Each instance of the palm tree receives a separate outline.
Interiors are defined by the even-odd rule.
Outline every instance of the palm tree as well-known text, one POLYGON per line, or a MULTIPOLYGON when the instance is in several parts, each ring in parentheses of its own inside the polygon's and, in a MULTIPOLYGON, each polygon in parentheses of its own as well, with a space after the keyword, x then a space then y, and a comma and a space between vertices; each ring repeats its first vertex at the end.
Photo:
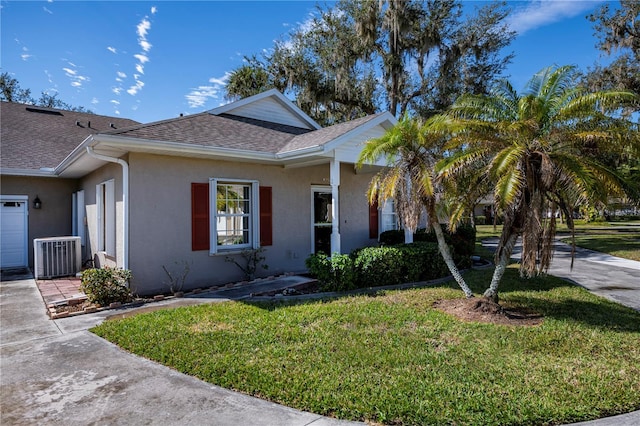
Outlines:
POLYGON ((465 95, 459 98, 439 123, 453 134, 448 148, 462 149, 441 163, 439 169, 445 177, 486 160, 486 173, 496 181, 494 194, 498 207, 504 216, 504 225, 496 255, 496 266, 491 283, 484 296, 497 302, 499 283, 505 271, 517 238, 522 235, 523 246, 520 274, 529 277, 547 271, 551 261, 556 227, 555 213, 560 210, 565 216, 569 227, 573 229, 572 208, 581 205, 592 205, 612 197, 623 196, 628 188, 623 179, 600 161, 602 153, 614 154, 630 147, 638 154, 639 148, 638 125, 620 118, 616 113, 621 107, 640 103, 638 94, 625 91, 604 91, 589 93, 576 85, 577 71, 573 66, 544 68, 528 82, 523 93, 519 95, 508 82, 502 81, 486 96, 465 95))
POLYGON ((437 186, 435 170, 436 156, 444 140, 441 134, 431 132, 427 126, 423 126, 405 114, 397 124, 380 137, 368 141, 359 155, 357 166, 361 167, 364 163, 374 163, 385 158, 387 167, 380 171, 371 181, 368 192, 369 202, 381 205, 389 199, 394 199, 401 223, 405 229, 405 242, 411 242, 406 237, 413 234, 417 228, 421 212, 424 206, 428 219, 428 224, 433 228, 436 235, 440 252, 451 273, 467 297, 474 297, 457 268, 445 239, 436 211, 437 201, 437 186))

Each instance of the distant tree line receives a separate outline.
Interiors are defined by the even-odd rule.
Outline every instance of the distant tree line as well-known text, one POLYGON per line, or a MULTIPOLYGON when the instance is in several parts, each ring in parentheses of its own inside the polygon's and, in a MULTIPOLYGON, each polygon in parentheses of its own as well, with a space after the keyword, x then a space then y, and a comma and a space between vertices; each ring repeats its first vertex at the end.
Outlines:
POLYGON ((12 77, 7 71, 0 75, 0 100, 4 101, 34 105, 42 107, 59 109, 87 113, 94 113, 82 106, 73 106, 59 99, 57 93, 52 95, 43 91, 38 99, 33 98, 30 89, 23 89, 20 85, 17 79, 12 77))
MULTIPOLYGON (((504 53, 516 35, 505 23, 510 10, 505 2, 494 2, 476 9, 474 14, 463 17, 461 0, 340 0, 334 5, 318 11, 318 15, 305 25, 294 30, 285 39, 277 40, 271 50, 260 57, 254 56, 246 57, 246 63, 232 72, 226 88, 226 99, 237 100, 274 88, 293 97, 299 107, 322 125, 334 124, 386 109, 399 118, 406 112, 424 119, 444 111, 462 94, 487 94, 494 83, 503 78, 502 72, 514 57, 513 53, 504 53)), ((608 55, 617 55, 609 66, 595 65, 582 74, 580 84, 592 91, 618 89, 640 92, 640 3, 636 0, 622 0, 618 9, 606 4, 587 17, 594 25, 598 48, 608 55)), ((623 113, 630 114, 638 110, 628 109, 623 113)))

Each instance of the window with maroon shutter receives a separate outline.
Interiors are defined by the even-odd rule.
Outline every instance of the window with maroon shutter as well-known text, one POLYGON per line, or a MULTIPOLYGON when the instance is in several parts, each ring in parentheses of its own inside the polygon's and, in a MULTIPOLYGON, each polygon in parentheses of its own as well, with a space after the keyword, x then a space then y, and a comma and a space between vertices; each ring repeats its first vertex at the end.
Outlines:
POLYGON ((373 238, 378 239, 379 229, 378 206, 377 201, 373 202, 375 203, 369 205, 369 238, 373 238))
POLYGON ((192 207, 192 251, 203 250, 209 250, 210 246, 210 231, 209 208, 209 183, 191 183, 192 207))
POLYGON ((272 245, 272 187, 260 186, 259 189, 259 199, 260 207, 259 205, 260 223, 260 246, 268 246, 272 245))

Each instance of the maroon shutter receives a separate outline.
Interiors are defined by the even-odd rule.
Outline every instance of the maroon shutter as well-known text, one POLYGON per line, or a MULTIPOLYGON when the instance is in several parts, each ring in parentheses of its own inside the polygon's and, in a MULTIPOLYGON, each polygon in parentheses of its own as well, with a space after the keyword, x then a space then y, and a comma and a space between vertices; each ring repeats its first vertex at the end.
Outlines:
POLYGON ((272 245, 272 187, 260 186, 259 189, 259 196, 260 232, 260 246, 268 246, 272 245))
POLYGON ((192 209, 191 208, 192 217, 192 251, 203 250, 209 250, 210 246, 210 231, 209 208, 209 183, 191 183, 192 209))
POLYGON ((378 204, 376 200, 374 203, 369 205, 369 238, 373 238, 377 239, 378 237, 379 229, 378 204))

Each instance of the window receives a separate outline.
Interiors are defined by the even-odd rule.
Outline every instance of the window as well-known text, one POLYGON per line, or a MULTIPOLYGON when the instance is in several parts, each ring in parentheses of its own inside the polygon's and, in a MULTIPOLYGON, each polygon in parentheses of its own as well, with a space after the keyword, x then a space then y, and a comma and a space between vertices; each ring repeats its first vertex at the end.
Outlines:
POLYGON ((398 219, 394 201, 393 199, 388 199, 384 204, 380 212, 381 222, 380 232, 391 230, 398 230, 398 219))
POLYGON ((259 247, 258 234, 258 227, 259 213, 257 209, 258 201, 258 183, 254 181, 244 181, 216 179, 210 179, 210 199, 213 203, 210 207, 211 214, 211 239, 210 252, 215 253, 219 251, 259 247))
POLYGON ((191 183, 192 251, 207 250, 212 254, 222 251, 249 248, 255 248, 272 245, 272 187, 258 186, 258 181, 222 179, 212 179, 207 183, 191 183), (209 201, 215 199, 215 204, 209 201))

